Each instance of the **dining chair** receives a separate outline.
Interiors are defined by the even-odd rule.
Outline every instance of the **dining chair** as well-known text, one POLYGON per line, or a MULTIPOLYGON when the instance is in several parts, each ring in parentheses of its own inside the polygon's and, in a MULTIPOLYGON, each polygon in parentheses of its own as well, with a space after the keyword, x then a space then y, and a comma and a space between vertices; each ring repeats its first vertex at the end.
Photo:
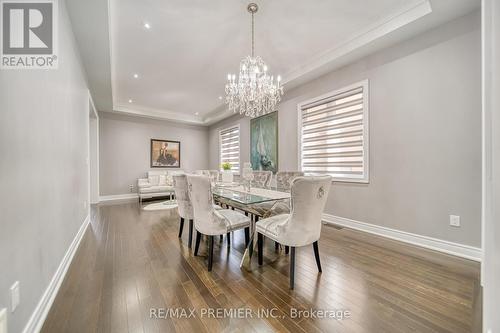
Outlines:
MULTIPOLYGON (((254 209, 258 212, 265 218, 276 215, 290 213, 290 200, 283 200, 276 202, 265 202, 258 204, 254 205, 254 209)), ((304 173, 300 171, 280 171, 276 173, 276 185, 278 190, 289 191, 292 182, 295 178, 300 176, 304 176, 304 173)))
POLYGON ((218 170, 206 170, 206 174, 205 175, 210 177, 213 181, 217 182, 219 181, 220 173, 218 170))
POLYGON ((209 177, 213 177, 217 182, 219 179, 220 172, 221 171, 213 169, 215 170, 197 170, 196 169, 195 174, 200 175, 208 176, 209 177))
POLYGON ((266 188, 270 187, 272 178, 272 171, 253 171, 252 174, 253 175, 252 186, 260 187, 262 188, 266 188))
POLYGON ((263 219, 257 222, 256 225, 258 248, 258 259, 259 265, 262 265, 263 259, 263 249, 264 237, 270 238, 276 242, 284 245, 290 247, 290 289, 294 289, 295 263, 295 248, 313 244, 314 252, 317 266, 320 273, 322 272, 319 254, 318 241, 320 237, 322 216, 331 184, 331 176, 302 176, 294 179, 291 185, 291 212, 288 214, 282 214, 263 219))
POLYGON ((277 188, 285 190, 290 190, 293 179, 300 176, 304 176, 304 172, 300 171, 278 171, 276 174, 276 184, 277 188))
POLYGON ((196 237, 194 255, 197 255, 202 234, 209 236, 209 246, 208 251, 209 255, 208 266, 208 271, 212 270, 214 243, 214 236, 227 234, 227 246, 230 247, 230 232, 241 229, 245 229, 245 243, 248 243, 249 236, 250 218, 235 210, 225 209, 215 210, 213 202, 213 196, 211 188, 210 177, 199 175, 188 175, 187 178, 189 195, 190 195, 194 216, 194 224, 196 231, 196 237))
POLYGON ((194 216, 193 212, 193 208, 189 197, 188 188, 187 178, 186 174, 178 174, 173 176, 173 184, 178 206, 178 212, 180 217, 179 238, 182 236, 184 221, 187 219, 189 222, 189 230, 188 247, 191 248, 192 244, 193 220, 194 216))
MULTIPOLYGON (((173 184, 177 203, 178 207, 178 213, 180 217, 180 224, 178 237, 181 238, 183 231, 184 223, 185 219, 189 221, 188 247, 191 248, 192 246, 193 221, 194 217, 193 209, 188 191, 188 187, 187 178, 186 174, 174 174, 173 177, 173 184)), ((219 210, 223 208, 218 205, 214 204, 213 207, 214 209, 219 210)))

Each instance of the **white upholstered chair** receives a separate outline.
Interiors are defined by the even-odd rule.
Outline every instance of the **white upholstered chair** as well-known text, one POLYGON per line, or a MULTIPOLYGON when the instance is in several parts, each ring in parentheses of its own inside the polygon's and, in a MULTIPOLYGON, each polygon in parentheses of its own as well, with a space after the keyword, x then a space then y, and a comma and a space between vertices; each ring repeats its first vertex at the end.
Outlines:
POLYGON ((194 225, 197 232, 196 237, 195 249, 194 254, 197 255, 202 234, 209 236, 209 254, 208 271, 211 271, 213 259, 214 236, 227 234, 227 238, 228 248, 230 245, 230 232, 241 229, 245 229, 245 235, 247 240, 248 236, 250 223, 250 218, 241 213, 234 210, 226 209, 216 210, 214 207, 210 179, 209 177, 200 175, 187 175, 189 194, 193 208, 194 218, 194 225))
POLYGON ((252 173, 253 175, 252 186, 260 187, 262 188, 266 188, 270 187, 272 178, 272 171, 253 171, 252 173))
POLYGON ((322 216, 331 184, 331 176, 311 176, 309 177, 297 177, 292 181, 291 192, 291 212, 288 214, 283 214, 274 216, 258 221, 256 225, 256 230, 258 234, 258 256, 259 264, 262 264, 263 256, 263 245, 264 237, 270 238, 276 242, 290 247, 291 251, 290 256, 290 288, 294 289, 295 253, 295 248, 312 244, 314 249, 315 257, 319 272, 322 272, 319 255, 318 242, 320 237, 322 216))
POLYGON ((220 176, 220 172, 217 170, 196 170, 195 174, 207 176, 211 178, 212 180, 216 182, 219 181, 220 176))
MULTIPOLYGON (((281 214, 286 214, 290 213, 290 203, 288 199, 283 201, 276 202, 265 202, 260 204, 254 205, 254 209, 260 212, 261 216, 268 217, 281 214)), ((291 187, 291 184, 296 177, 302 176, 305 174, 300 171, 281 171, 276 173, 276 185, 279 190, 289 191, 291 187)))
POLYGON ((304 176, 304 172, 300 171, 280 171, 276 173, 276 186, 281 189, 288 190, 290 189, 292 183, 294 178, 301 176, 304 176))
MULTIPOLYGON (((188 187, 187 178, 186 174, 177 174, 173 176, 173 185, 178 206, 178 213, 181 219, 180 218, 179 239, 182 235, 185 220, 189 221, 188 247, 191 248, 192 246, 193 221, 194 217, 193 209, 189 195, 188 191, 188 187)), ((219 206, 214 204, 214 209, 218 210, 223 209, 219 206)))
POLYGON ((173 184, 177 201, 178 207, 178 211, 180 218, 179 239, 182 235, 184 223, 186 219, 189 221, 189 230, 188 247, 191 248, 192 244, 193 220, 194 216, 193 212, 193 208, 189 196, 188 189, 187 176, 184 174, 180 174, 176 175, 173 175, 173 184))

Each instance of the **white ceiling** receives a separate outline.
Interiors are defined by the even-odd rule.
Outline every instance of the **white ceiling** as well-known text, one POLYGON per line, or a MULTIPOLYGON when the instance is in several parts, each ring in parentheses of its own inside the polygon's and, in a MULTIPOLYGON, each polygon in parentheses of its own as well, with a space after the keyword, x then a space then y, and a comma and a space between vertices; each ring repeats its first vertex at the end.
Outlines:
MULTIPOLYGON (((105 110, 207 125, 229 115, 218 96, 223 96, 227 72, 235 73, 239 67, 239 61, 250 52, 250 14, 245 10, 249 0, 140 0, 110 0, 109 18, 111 51, 111 77, 113 110, 105 110), (149 30, 144 27, 145 21, 151 25, 149 30), (132 76, 136 73, 140 76, 136 79, 132 76)), ((272 74, 282 74, 285 84, 285 99, 286 90, 377 49, 377 40, 383 40, 383 46, 388 46, 388 36, 395 35, 394 40, 408 37, 471 11, 479 6, 480 0, 265 0, 257 1, 260 11, 255 15, 256 33, 256 53, 266 61, 272 74)), ((86 70, 102 76, 105 68, 95 67, 86 70)), ((102 109, 97 101, 97 107, 102 109)))

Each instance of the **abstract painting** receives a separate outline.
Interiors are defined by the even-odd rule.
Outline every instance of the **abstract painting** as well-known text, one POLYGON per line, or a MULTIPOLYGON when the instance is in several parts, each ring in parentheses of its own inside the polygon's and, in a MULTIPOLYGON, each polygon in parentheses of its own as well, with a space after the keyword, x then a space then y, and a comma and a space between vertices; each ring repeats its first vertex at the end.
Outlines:
POLYGON ((151 139, 151 153, 150 151, 151 162, 150 164, 151 168, 180 168, 180 142, 178 141, 163 140, 155 139, 151 139))
POLYGON ((251 119, 250 128, 251 126, 251 150, 250 155, 252 167, 255 170, 259 170, 272 171, 274 174, 278 169, 278 112, 273 112, 266 115, 256 118, 251 119))

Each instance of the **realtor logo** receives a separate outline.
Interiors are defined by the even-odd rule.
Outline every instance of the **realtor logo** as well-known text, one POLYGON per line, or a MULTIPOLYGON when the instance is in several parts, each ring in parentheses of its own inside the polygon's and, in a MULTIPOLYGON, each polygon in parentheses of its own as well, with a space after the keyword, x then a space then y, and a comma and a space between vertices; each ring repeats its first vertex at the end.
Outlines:
POLYGON ((57 42, 56 38, 57 18, 57 0, 21 1, 23 0, 0 0, 1 8, 1 16, 2 21, 1 28, 1 69, 30 69, 34 68, 45 69, 57 68, 57 42))

